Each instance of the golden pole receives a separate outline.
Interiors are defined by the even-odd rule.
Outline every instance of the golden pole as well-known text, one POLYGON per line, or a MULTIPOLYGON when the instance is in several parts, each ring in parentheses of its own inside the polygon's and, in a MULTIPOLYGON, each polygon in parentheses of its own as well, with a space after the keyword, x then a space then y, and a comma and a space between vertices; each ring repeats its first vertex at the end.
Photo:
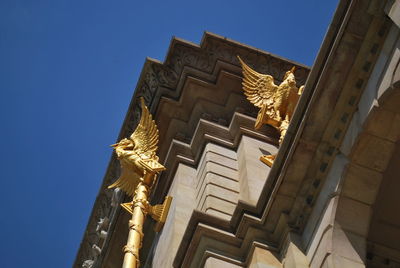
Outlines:
POLYGON ((139 251, 141 249, 143 237, 143 225, 148 213, 157 223, 154 229, 158 233, 165 223, 172 200, 172 196, 166 196, 163 204, 151 206, 148 201, 148 197, 151 190, 151 186, 155 178, 155 174, 148 173, 145 177, 144 180, 137 185, 133 199, 131 203, 124 203, 120 205, 133 215, 129 223, 129 231, 127 243, 123 248, 124 254, 124 259, 122 268, 136 268, 140 266, 139 251))
POLYGON ((127 243, 123 250, 125 254, 124 255, 123 268, 136 268, 140 266, 139 255, 139 251, 142 245, 143 233, 143 226, 145 218, 148 212, 147 210, 148 204, 148 186, 141 182, 138 185, 135 192, 136 192, 132 202, 132 217, 129 223, 129 233, 127 243))

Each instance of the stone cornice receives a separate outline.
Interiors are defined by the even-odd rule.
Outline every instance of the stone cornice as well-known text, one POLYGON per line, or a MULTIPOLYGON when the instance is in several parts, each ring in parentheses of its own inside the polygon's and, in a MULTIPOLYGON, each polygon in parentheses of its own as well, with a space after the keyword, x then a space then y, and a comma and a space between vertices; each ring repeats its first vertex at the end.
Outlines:
MULTIPOLYGON (((300 85, 304 83, 308 73, 308 69, 302 65, 250 47, 210 33, 205 33, 200 46, 175 38, 172 41, 164 63, 151 59, 146 60, 126 116, 117 140, 128 136, 136 126, 140 111, 138 101, 142 95, 153 114, 157 111, 161 98, 165 97, 177 100, 180 98, 187 77, 191 76, 214 84, 221 69, 217 66, 223 66, 240 76, 240 69, 236 56, 239 55, 258 71, 273 74, 278 80, 282 79, 284 72, 293 66, 297 66, 296 76, 300 85)), ((92 210, 75 262, 73 267, 80 267, 84 261, 96 259, 100 261, 104 258, 104 251, 98 255, 92 250, 92 246, 101 243, 103 248, 109 244, 109 235, 103 242, 99 237, 96 228, 97 223, 101 218, 108 217, 110 221, 108 233, 114 233, 115 219, 119 212, 119 207, 111 207, 112 192, 106 188, 118 177, 119 167, 115 155, 112 155, 102 184, 92 210)), ((125 197, 116 195, 116 202, 120 201, 125 197)), ((166 146, 170 145, 166 144, 159 147, 166 146)))
POLYGON ((228 227, 221 225, 217 228, 221 230, 219 240, 228 239, 233 242, 228 245, 226 250, 212 239, 218 231, 215 224, 209 226, 205 217, 193 215, 174 261, 174 267, 188 267, 199 261, 205 252, 199 252, 198 248, 200 244, 209 251, 214 251, 225 256, 232 256, 244 265, 248 248, 254 240, 264 240, 265 244, 281 248, 288 231, 292 230, 301 233, 313 208, 314 202, 329 170, 331 163, 337 152, 352 116, 357 108, 358 99, 365 88, 370 74, 381 49, 390 24, 382 12, 383 4, 378 1, 341 1, 305 88, 304 92, 274 164, 271 170, 257 206, 252 208, 240 201, 228 227), (203 239, 195 233, 198 225, 209 238, 203 239))

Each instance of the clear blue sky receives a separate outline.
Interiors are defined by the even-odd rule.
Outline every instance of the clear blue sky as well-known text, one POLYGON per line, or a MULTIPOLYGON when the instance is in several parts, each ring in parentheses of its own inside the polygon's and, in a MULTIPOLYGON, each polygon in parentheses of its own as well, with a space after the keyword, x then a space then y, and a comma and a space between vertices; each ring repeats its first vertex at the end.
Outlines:
POLYGON ((172 35, 197 43, 200 41, 204 31, 209 31, 299 62, 311 66, 316 55, 337 4, 337 0, 280 1, 272 0, 256 1, 210 0, 194 1, 153 1, 121 0, 117 1, 91 0, 1 0, 0 5, 0 110, 1 179, 2 191, 0 197, 0 268, 24 267, 55 268, 72 266, 96 196, 111 154, 110 144, 115 143, 144 61, 147 56, 161 60, 165 57, 172 35))

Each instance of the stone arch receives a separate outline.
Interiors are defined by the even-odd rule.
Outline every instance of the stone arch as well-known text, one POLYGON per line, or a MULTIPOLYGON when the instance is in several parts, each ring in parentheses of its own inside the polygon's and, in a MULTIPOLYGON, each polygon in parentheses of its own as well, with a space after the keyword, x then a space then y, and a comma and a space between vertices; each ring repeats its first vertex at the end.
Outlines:
MULTIPOLYGON (((394 243, 384 246, 379 238, 378 232, 381 232, 379 221, 388 216, 389 212, 396 213, 400 204, 400 193, 397 198, 389 188, 398 185, 400 190, 400 179, 394 180, 395 174, 400 174, 400 79, 396 79, 389 88, 383 92, 368 114, 366 119, 348 158, 349 162, 346 167, 338 190, 338 194, 335 198, 336 206, 336 211, 331 233, 331 252, 326 261, 329 267, 363 267, 375 264, 374 259, 377 249, 382 260, 380 264, 385 264, 400 258, 396 250, 388 252, 387 248, 392 248, 394 243), (398 204, 392 203, 390 209, 386 209, 384 216, 381 212, 383 206, 388 205, 390 199, 398 200, 398 204)), ((398 234, 400 238, 400 216, 390 218, 394 225, 398 224, 398 234)), ((399 78, 397 70, 393 74, 393 78, 399 78)), ((397 239, 398 250, 400 254, 400 244, 397 239)))

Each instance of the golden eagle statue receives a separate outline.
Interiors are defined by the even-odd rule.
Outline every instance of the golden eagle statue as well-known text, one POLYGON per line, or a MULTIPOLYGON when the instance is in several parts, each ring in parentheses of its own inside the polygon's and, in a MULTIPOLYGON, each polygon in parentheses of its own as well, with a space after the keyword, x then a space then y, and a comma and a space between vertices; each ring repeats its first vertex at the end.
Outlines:
POLYGON ((114 148, 121 165, 121 174, 117 181, 112 184, 108 188, 118 187, 128 194, 129 196, 133 196, 137 185, 144 177, 146 173, 150 173, 154 174, 166 169, 165 167, 158 162, 158 158, 156 155, 157 146, 159 138, 157 127, 147 107, 145 106, 143 98, 141 98, 142 115, 139 123, 137 127, 130 137, 122 139, 119 143, 111 145, 114 148))
MULTIPOLYGON (((303 90, 304 86, 297 88, 294 73, 295 67, 285 73, 283 81, 279 86, 274 83, 274 78, 270 75, 259 73, 252 69, 238 56, 239 61, 242 66, 243 78, 243 82, 242 82, 244 93, 248 100, 260 109, 258 113, 255 125, 255 129, 259 129, 264 124, 268 124, 274 127, 280 131, 280 135, 279 144, 281 144, 285 135, 291 118, 300 96, 303 90)), ((276 155, 270 155, 268 156, 263 156, 259 159, 271 167, 276 155)))

